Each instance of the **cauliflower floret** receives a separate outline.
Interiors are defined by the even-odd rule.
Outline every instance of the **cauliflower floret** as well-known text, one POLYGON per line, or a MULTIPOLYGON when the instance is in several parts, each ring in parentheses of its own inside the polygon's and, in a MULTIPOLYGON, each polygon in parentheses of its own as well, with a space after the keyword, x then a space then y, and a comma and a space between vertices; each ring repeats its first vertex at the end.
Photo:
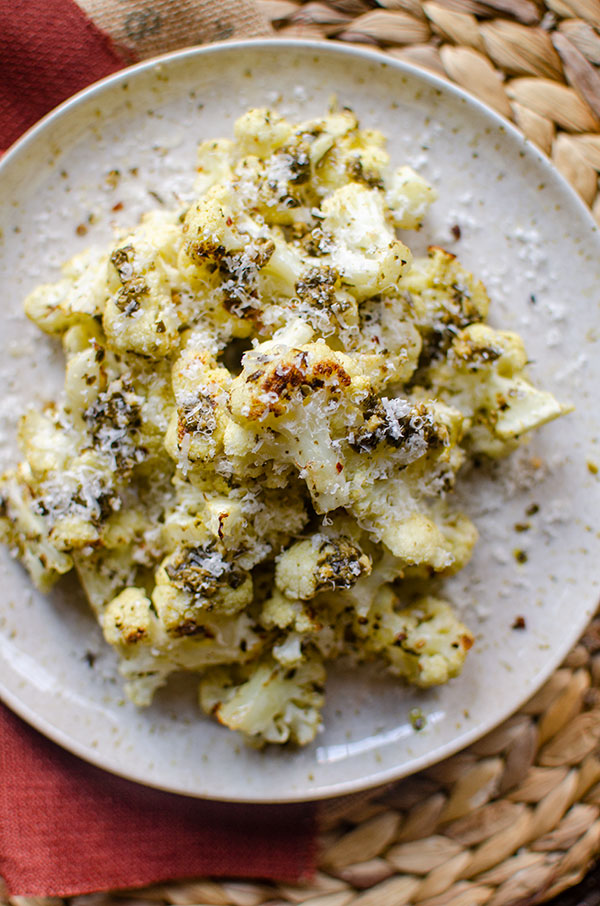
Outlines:
POLYGON ((466 435, 472 450, 492 456, 500 456, 513 449, 519 436, 571 411, 572 407, 558 402, 551 393, 536 389, 522 374, 528 359, 521 338, 515 333, 495 330, 484 324, 473 324, 461 331, 454 340, 444 361, 431 367, 428 374, 440 397, 450 400, 468 418, 466 435))
POLYGON ((304 212, 298 207, 309 202, 316 205, 320 196, 349 180, 344 175, 333 183, 330 178, 331 158, 345 135, 356 131, 358 123, 354 114, 347 110, 333 113, 324 118, 306 121, 294 127, 268 109, 254 109, 237 121, 235 128, 239 161, 235 169, 236 177, 245 185, 239 186, 251 202, 256 202, 269 221, 291 223, 303 218, 304 212))
POLYGON ((323 201, 321 208, 324 215, 321 224, 323 232, 332 236, 331 251, 323 257, 324 263, 329 263, 340 272, 345 282, 359 301, 381 293, 396 285, 411 261, 411 254, 407 247, 397 239, 386 220, 385 207, 382 195, 356 183, 351 183, 337 190, 323 201))
POLYGON ((430 246, 427 258, 414 259, 411 267, 405 272, 398 286, 398 292, 409 301, 415 313, 415 321, 423 340, 420 364, 425 366, 446 353, 457 331, 472 323, 484 320, 489 309, 489 298, 483 284, 462 267, 454 255, 436 246, 430 246))
POLYGON ((255 663, 240 667, 218 668, 206 673, 200 682, 200 704, 206 712, 215 716, 220 723, 243 734, 256 744, 290 742, 304 745, 312 741, 321 726, 321 711, 324 701, 325 667, 316 652, 304 654, 304 659, 291 670, 268 656, 255 663))
POLYGON ((171 551, 177 547, 216 546, 236 559, 236 563, 241 569, 248 570, 280 551, 292 536, 302 531, 308 519, 305 497, 300 482, 292 483, 286 489, 273 491, 259 483, 250 482, 239 487, 230 487, 224 482, 220 494, 214 482, 207 482, 206 487, 199 487, 188 480, 175 478, 175 496, 170 505, 165 507, 161 535, 164 546, 171 551))
POLYGON ((229 181, 232 176, 232 164, 235 151, 235 145, 233 141, 226 139, 218 139, 201 142, 198 147, 197 158, 197 175, 194 185, 194 189, 197 195, 202 195, 214 185, 229 181))
MULTIPOLYGON (((295 133, 310 143, 310 154, 311 162, 315 168, 321 163, 329 150, 344 136, 357 128, 358 121, 355 115, 351 110, 334 110, 324 117, 302 122, 297 128, 295 133)), ((315 177, 315 182, 319 183, 320 177, 318 168, 315 177)))
POLYGON ((180 328, 189 320, 189 312, 182 303, 182 296, 178 292, 181 280, 177 268, 177 260, 182 240, 181 231, 173 216, 155 212, 143 218, 141 225, 112 252, 108 269, 107 287, 110 293, 103 314, 103 329, 113 349, 117 352, 132 352, 158 359, 175 351, 180 341, 180 328))
POLYGON ((260 622, 267 629, 291 629, 299 633, 308 634, 318 633, 323 627, 322 621, 315 613, 313 608, 307 607, 305 601, 289 598, 275 587, 272 594, 264 603, 261 611, 260 622))
POLYGON ((108 265, 108 256, 90 249, 72 258, 62 269, 63 279, 53 284, 43 284, 32 291, 25 300, 24 305, 25 313, 40 329, 49 334, 61 334, 67 329, 77 323, 91 324, 96 316, 102 316, 107 295, 106 286, 106 269, 108 265))
POLYGON ((168 634, 177 637, 192 635, 201 632, 204 615, 211 612, 230 616, 240 612, 253 598, 253 586, 251 574, 238 566, 231 554, 218 549, 214 542, 203 546, 184 547, 167 556, 156 572, 156 584, 152 597, 159 619, 168 634))
POLYGON ((91 554, 80 551, 74 551, 72 555, 73 562, 80 582, 85 592, 86 597, 99 620, 107 604, 125 589, 131 586, 135 586, 138 580, 137 570, 132 563, 132 550, 130 545, 124 545, 113 550, 101 548, 96 550, 91 554))
MULTIPOLYGON (((46 472, 35 475, 28 463, 22 463, 16 472, 8 474, 9 482, 6 499, 15 506, 15 511, 11 518, 20 529, 30 535, 22 540, 27 548, 31 539, 43 539, 56 550, 53 555, 45 548, 44 558, 54 561, 59 551, 70 552, 101 541, 104 522, 108 516, 120 508, 121 502, 113 477, 105 468, 105 464, 92 449, 84 448, 81 453, 64 460, 58 470, 50 469, 46 472), (32 510, 32 523, 30 529, 25 529, 25 505, 32 510)), ((40 458, 32 448, 30 455, 35 464, 40 458)))
POLYGON ((235 184, 226 183, 213 186, 187 211, 182 229, 186 238, 179 259, 179 268, 185 274, 205 320, 211 321, 220 329, 227 328, 232 336, 243 337, 250 335, 253 329, 262 324, 262 309, 269 306, 260 293, 259 275, 273 254, 275 247, 269 227, 248 215, 235 184))
POLYGON ((374 130, 361 130, 357 129, 337 140, 335 146, 328 155, 319 174, 320 180, 333 187, 350 181, 359 183, 371 188, 383 189, 384 174, 389 165, 389 155, 385 149, 385 141, 381 133, 374 130), (333 170, 337 170, 336 179, 333 170))
POLYGON ((49 538, 49 527, 40 510, 38 501, 31 489, 32 477, 31 470, 25 462, 15 469, 4 473, 0 479, 0 539, 14 551, 22 561, 37 588, 44 592, 48 591, 61 575, 70 571, 73 565, 72 557, 67 553, 56 548, 49 538))
POLYGON ((73 551, 72 556, 77 573, 89 601, 97 616, 101 614, 104 608, 112 599, 129 586, 137 586, 151 570, 155 570, 164 555, 159 529, 149 526, 156 515, 152 508, 132 507, 114 513, 107 518, 102 528, 101 539, 96 543, 92 552, 88 549, 73 551))
POLYGON ((459 411, 434 400, 415 403, 400 398, 388 399, 371 395, 363 406, 364 423, 349 434, 349 442, 356 455, 348 457, 347 472, 351 482, 351 501, 347 508, 374 540, 383 542, 392 554, 408 565, 428 565, 437 571, 450 569, 454 561, 453 544, 445 531, 443 519, 438 518, 428 501, 429 496, 436 499, 447 483, 451 488, 456 473, 464 458, 458 444, 461 435, 462 417, 459 411))
POLYGON ((106 641, 115 647, 121 659, 119 670, 126 680, 126 693, 136 705, 149 705, 156 690, 164 684, 171 673, 180 669, 198 672, 215 665, 246 661, 258 656, 264 644, 264 633, 258 634, 249 616, 245 613, 232 617, 223 615, 207 614, 204 621, 195 634, 174 638, 167 634, 154 610, 150 600, 142 589, 133 587, 126 589, 107 605, 100 619, 106 641))
POLYGON ((138 706, 146 706, 150 704, 156 690, 165 684, 168 676, 175 668, 166 657, 160 658, 159 647, 162 635, 158 620, 144 591, 139 588, 131 587, 126 589, 109 603, 100 618, 105 640, 115 648, 121 659, 119 669, 126 681, 125 689, 128 696, 138 706))
MULTIPOLYGON (((232 415, 242 428, 248 429, 250 439, 256 438, 260 429, 261 441, 252 451, 255 458, 276 459, 296 466, 301 477, 305 479, 318 512, 324 512, 343 505, 349 501, 347 483, 343 474, 344 465, 339 440, 359 416, 358 404, 369 392, 369 381, 350 357, 332 350, 321 341, 289 348, 289 333, 256 348, 244 357, 242 373, 232 382, 230 401, 232 415)), ((236 469, 244 468, 235 446, 230 442, 226 431, 225 450, 232 458, 236 469)))
MULTIPOLYGON (((242 215, 238 198, 230 185, 220 183, 210 188, 186 213, 182 230, 186 239, 184 245, 186 255, 193 261, 201 265, 217 261, 227 254, 238 253, 242 251, 249 236, 241 234, 239 219, 242 215)), ((250 218, 244 216, 243 225, 250 225, 250 218)))
POLYGON ((170 382, 170 369, 167 361, 154 362, 150 368, 148 359, 129 354, 116 353, 110 349, 98 325, 94 323, 94 330, 87 325, 76 325, 68 329, 63 336, 63 345, 67 361, 65 379, 65 406, 57 412, 60 430, 72 444, 93 447, 99 457, 105 459, 107 470, 119 472, 121 478, 143 464, 150 470, 164 464, 163 436, 173 404, 170 382))
POLYGON ((298 302, 294 307, 295 311, 309 322, 321 336, 328 337, 337 333, 347 346, 355 336, 359 321, 358 303, 352 294, 343 289, 341 275, 329 265, 320 265, 303 270, 295 284, 295 292, 298 302))
POLYGON ((237 119, 234 125, 234 132, 239 152, 243 155, 252 154, 261 157, 267 157, 283 145, 292 133, 292 126, 282 117, 272 110, 265 108, 253 108, 237 119))
POLYGON ((327 590, 349 589, 364 575, 368 575, 371 570, 371 559, 346 537, 329 538, 323 535, 315 535, 310 538, 297 542, 287 549, 278 557, 275 573, 275 586, 288 598, 306 600, 310 599, 320 592, 327 590))
POLYGON ((271 234, 274 247, 271 256, 261 269, 259 276, 260 293, 263 297, 283 301, 291 302, 296 293, 296 286, 305 269, 305 261, 299 248, 291 243, 286 242, 284 237, 279 230, 274 229, 271 234))
POLYGON ((117 514, 122 526, 128 516, 119 513, 123 502, 119 482, 125 473, 118 475, 110 466, 110 459, 91 447, 87 438, 68 426, 64 412, 48 407, 44 413, 28 412, 21 421, 19 437, 27 458, 15 472, 6 474, 2 481, 5 512, 8 521, 4 526, 38 584, 47 587, 61 574, 71 569, 75 552, 87 550, 91 544, 95 549, 118 545, 116 523, 117 514))
MULTIPOLYGON (((273 656, 282 663, 297 663, 299 654, 303 654, 308 645, 318 651, 324 660, 334 660, 345 655, 357 655, 353 642, 352 629, 354 617, 364 603, 362 595, 355 591, 362 582, 368 582, 370 578, 364 571, 364 578, 351 587, 323 590, 308 600, 292 599, 275 587, 271 596, 263 604, 258 619, 260 624, 267 630, 280 630, 272 646, 273 656)), ((382 580, 374 579, 377 590, 381 587, 382 580)))
POLYGON ((66 432, 60 422, 59 412, 52 406, 46 408, 43 413, 30 409, 19 419, 18 436, 19 446, 24 452, 27 462, 36 481, 40 481, 52 474, 63 470, 73 455, 73 436, 66 432))
POLYGON ((350 339, 347 350, 360 356, 360 361, 368 372, 373 385, 379 389, 390 383, 397 384, 408 382, 417 368, 422 347, 422 339, 414 320, 414 313, 410 305, 402 298, 391 296, 382 296, 362 303, 360 307, 360 322, 359 329, 350 339))
POLYGON ((297 226, 310 224, 312 220, 311 207, 316 200, 315 194, 306 186, 310 176, 310 159, 307 146, 297 142, 292 146, 285 146, 274 153, 264 161, 255 156, 244 157, 235 167, 233 185, 246 207, 252 210, 254 215, 262 219, 269 225, 297 226))
MULTIPOLYGON (((173 550, 180 546, 190 546, 203 545, 224 540, 224 532, 217 521, 217 531, 213 532, 207 523, 213 521, 207 508, 214 498, 217 502, 227 491, 226 481, 221 485, 216 481, 207 481, 208 487, 198 486, 190 481, 190 476, 184 477, 177 473, 173 480, 174 496, 164 508, 163 521, 160 528, 163 543, 166 549, 173 550)), ((239 510, 239 504, 232 500, 229 505, 222 509, 222 526, 229 522, 234 539, 233 547, 239 547, 238 540, 246 527, 243 515, 239 510)))
POLYGON ((437 199, 437 192, 417 173, 410 166, 403 166, 396 169, 385 180, 385 201, 395 226, 404 229, 418 229, 430 206, 437 199))
POLYGON ((355 633, 362 641, 365 656, 383 655, 387 661, 390 672, 413 684, 424 688, 445 683, 460 673, 468 650, 472 647, 474 640, 470 632, 456 617, 448 603, 432 597, 421 597, 409 607, 398 609, 399 601, 393 590, 387 585, 378 594, 366 618, 356 621, 355 633))
POLYGON ((231 382, 230 372, 224 367, 220 366, 207 351, 190 344, 174 363, 172 374, 172 382, 176 405, 165 436, 165 447, 170 455, 185 473, 189 463, 205 463, 215 459, 222 446, 225 427, 229 419, 226 408, 228 388, 231 382))

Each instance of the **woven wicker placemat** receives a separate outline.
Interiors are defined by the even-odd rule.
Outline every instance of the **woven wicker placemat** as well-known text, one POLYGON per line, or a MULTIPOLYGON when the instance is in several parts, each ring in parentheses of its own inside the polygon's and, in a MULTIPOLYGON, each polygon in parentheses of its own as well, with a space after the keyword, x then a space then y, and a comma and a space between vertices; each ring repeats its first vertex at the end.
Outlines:
POLYGON ((398 0, 336 0, 302 3, 291 0, 256 0, 280 35, 330 39, 371 45, 392 56, 422 66, 462 86, 514 123, 548 155, 600 220, 600 197, 597 190, 600 162, 600 0, 398 0))
MULTIPOLYGON (((322 805, 319 871, 312 884, 293 886, 205 880, 156 886, 148 890, 73 898, 70 906, 151 906, 158 903, 182 906, 435 906, 528 906, 546 901, 579 882, 600 852, 600 616, 543 688, 520 711, 487 737, 449 760, 397 784, 322 805)), ((368 44, 399 59, 415 63, 461 85, 513 122, 553 160, 600 221, 600 0, 378 0, 333 0, 302 3, 291 0, 256 0, 279 34, 368 44)), ((14 897, 12 906, 62 906, 63 900, 14 897)), ((10 900, 0 889, 0 905, 10 900)))

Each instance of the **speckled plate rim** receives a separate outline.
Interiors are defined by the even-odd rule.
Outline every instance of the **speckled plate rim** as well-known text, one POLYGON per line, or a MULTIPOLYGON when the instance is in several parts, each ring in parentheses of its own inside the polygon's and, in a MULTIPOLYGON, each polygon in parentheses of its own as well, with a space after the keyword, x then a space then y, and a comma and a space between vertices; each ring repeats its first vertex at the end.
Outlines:
MULTIPOLYGON (((0 182, 6 168, 16 158, 27 153, 56 122, 80 105, 140 73, 187 58, 218 56, 224 50, 277 46, 292 49, 306 48, 320 54, 345 55, 349 60, 357 58, 405 73, 444 94, 460 99, 495 127, 501 127, 512 140, 518 142, 527 156, 570 197, 584 223, 595 235, 600 255, 600 238, 597 225, 588 209, 567 181, 546 156, 511 123, 486 105, 454 84, 414 65, 385 56, 376 50, 316 40, 273 37, 220 42, 204 46, 191 47, 157 56, 121 70, 88 86, 59 105, 24 133, 0 158, 0 182)), ((86 761, 121 777, 148 786, 184 795, 216 801, 263 804, 320 800, 353 793, 401 779, 442 761, 473 743, 497 727, 531 697, 555 671, 581 635, 595 612, 597 606, 589 604, 565 630, 561 646, 555 647, 544 668, 537 673, 534 683, 524 691, 520 702, 513 702, 473 728, 460 733, 452 741, 437 747, 434 753, 412 758, 410 762, 370 773, 357 779, 332 784, 311 793, 272 797, 268 795, 249 797, 193 791, 173 783, 162 783, 139 776, 121 768, 117 759, 110 759, 72 737, 0 685, 0 698, 9 708, 46 737, 86 761)))

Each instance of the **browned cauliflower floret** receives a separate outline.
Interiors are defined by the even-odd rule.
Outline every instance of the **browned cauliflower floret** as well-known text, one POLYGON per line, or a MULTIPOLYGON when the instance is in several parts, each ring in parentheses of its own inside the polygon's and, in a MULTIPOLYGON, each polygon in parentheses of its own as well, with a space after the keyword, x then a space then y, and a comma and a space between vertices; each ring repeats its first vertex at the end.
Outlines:
POLYGON ((222 449, 224 431, 229 417, 226 407, 228 389, 232 378, 227 368, 220 366, 206 349, 198 348, 191 342, 175 362, 172 372, 172 383, 176 404, 165 437, 165 445, 168 452, 185 472, 190 464, 197 462, 204 463, 212 461, 222 449))
POLYGON ((238 666, 217 668, 207 673, 200 683, 200 702, 206 712, 215 716, 222 724, 243 734, 256 744, 291 742, 304 745, 312 740, 321 726, 321 711, 324 701, 325 668, 317 652, 311 652, 296 666, 290 669, 280 664, 272 658, 266 657, 250 667, 238 666))
POLYGON ((489 298, 483 284, 464 268, 454 255, 437 246, 430 246, 427 258, 415 259, 398 284, 400 294, 406 294, 415 311, 415 320, 423 339, 420 365, 426 365, 445 354, 457 332, 468 325, 485 319, 489 306, 489 298))
POLYGON ((433 363, 426 373, 438 395, 462 411, 466 419, 466 440, 473 451, 493 456, 501 456, 515 448, 520 436, 569 411, 573 408, 558 402, 552 394, 535 388, 525 377, 524 372, 527 362, 527 355, 521 338, 513 332, 495 330, 484 324, 473 324, 457 333, 443 361, 433 363))
POLYGON ((182 548, 167 556, 157 571, 153 600, 159 619, 168 633, 176 637, 194 635, 203 631, 203 619, 206 613, 213 612, 230 616, 240 612, 252 599, 253 585, 250 573, 237 566, 232 555, 219 549, 213 542, 208 545, 182 548))
POLYGON ((305 600, 313 598, 318 592, 350 589, 364 575, 371 573, 371 559, 347 537, 330 538, 323 535, 315 535, 310 538, 297 542, 283 552, 278 558, 275 573, 275 586, 289 598, 305 600))
POLYGON ((471 633, 457 618, 447 603, 432 597, 421 597, 408 607, 404 608, 391 587, 384 587, 377 596, 367 616, 356 621, 355 633, 362 642, 365 657, 382 656, 387 660, 389 671, 413 684, 424 688, 445 683, 460 673, 466 654, 475 642, 471 633))
POLYGON ((188 308, 181 304, 181 278, 177 271, 177 260, 181 243, 181 231, 172 215, 155 213, 146 217, 139 228, 111 253, 107 282, 109 294, 103 313, 103 329, 113 349, 118 352, 132 352, 157 359, 176 351, 180 341, 180 328, 188 323, 190 315, 188 308))
POLYGON ((297 325, 293 324, 272 341, 257 347, 245 356, 242 373, 232 382, 230 401, 231 412, 238 426, 225 439, 225 448, 236 469, 243 473, 245 455, 253 462, 273 459, 295 466, 307 484, 317 511, 322 512, 344 505, 349 501, 341 442, 350 426, 360 417, 359 404, 369 391, 369 380, 354 360, 320 342, 295 345, 293 341, 297 325))
POLYGON ((164 684, 171 673, 180 669, 199 672, 218 664, 241 663, 257 657, 264 645, 264 632, 258 633, 251 620, 246 614, 230 616, 208 612, 195 634, 176 636, 167 633, 150 600, 141 588, 129 587, 111 601, 99 617, 106 640, 115 647, 121 659, 119 670, 125 678, 127 694, 137 705, 148 705, 157 689, 164 684))

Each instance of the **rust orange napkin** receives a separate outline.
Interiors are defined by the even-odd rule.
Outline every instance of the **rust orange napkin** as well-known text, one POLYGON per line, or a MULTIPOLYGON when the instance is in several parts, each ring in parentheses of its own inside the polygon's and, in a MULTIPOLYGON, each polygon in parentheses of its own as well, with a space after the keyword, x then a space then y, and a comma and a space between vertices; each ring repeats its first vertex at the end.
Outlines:
MULTIPOLYGON (((63 896, 126 887, 139 887, 159 881, 211 875, 293 880, 311 872, 314 856, 314 814, 311 806, 240 806, 202 801, 152 790, 120 779, 86 764, 36 733, 0 704, 0 871, 13 895, 63 896)), ((266 33, 269 28, 251 3, 237 0, 83 0, 12 0, 0 3, 0 148, 5 149, 41 116, 76 91, 138 59, 187 44, 266 33)))
POLYGON ((59 896, 146 885, 158 881, 206 876, 264 878, 290 881, 311 873, 314 855, 314 814, 311 805, 261 806, 214 803, 156 791, 118 778, 84 762, 50 742, 0 704, 0 872, 12 894, 59 896))
POLYGON ((186 46, 220 40, 270 34, 270 26, 250 0, 77 0, 3 0, 0 4, 0 149, 5 149, 45 113, 87 85, 135 61, 186 46))

